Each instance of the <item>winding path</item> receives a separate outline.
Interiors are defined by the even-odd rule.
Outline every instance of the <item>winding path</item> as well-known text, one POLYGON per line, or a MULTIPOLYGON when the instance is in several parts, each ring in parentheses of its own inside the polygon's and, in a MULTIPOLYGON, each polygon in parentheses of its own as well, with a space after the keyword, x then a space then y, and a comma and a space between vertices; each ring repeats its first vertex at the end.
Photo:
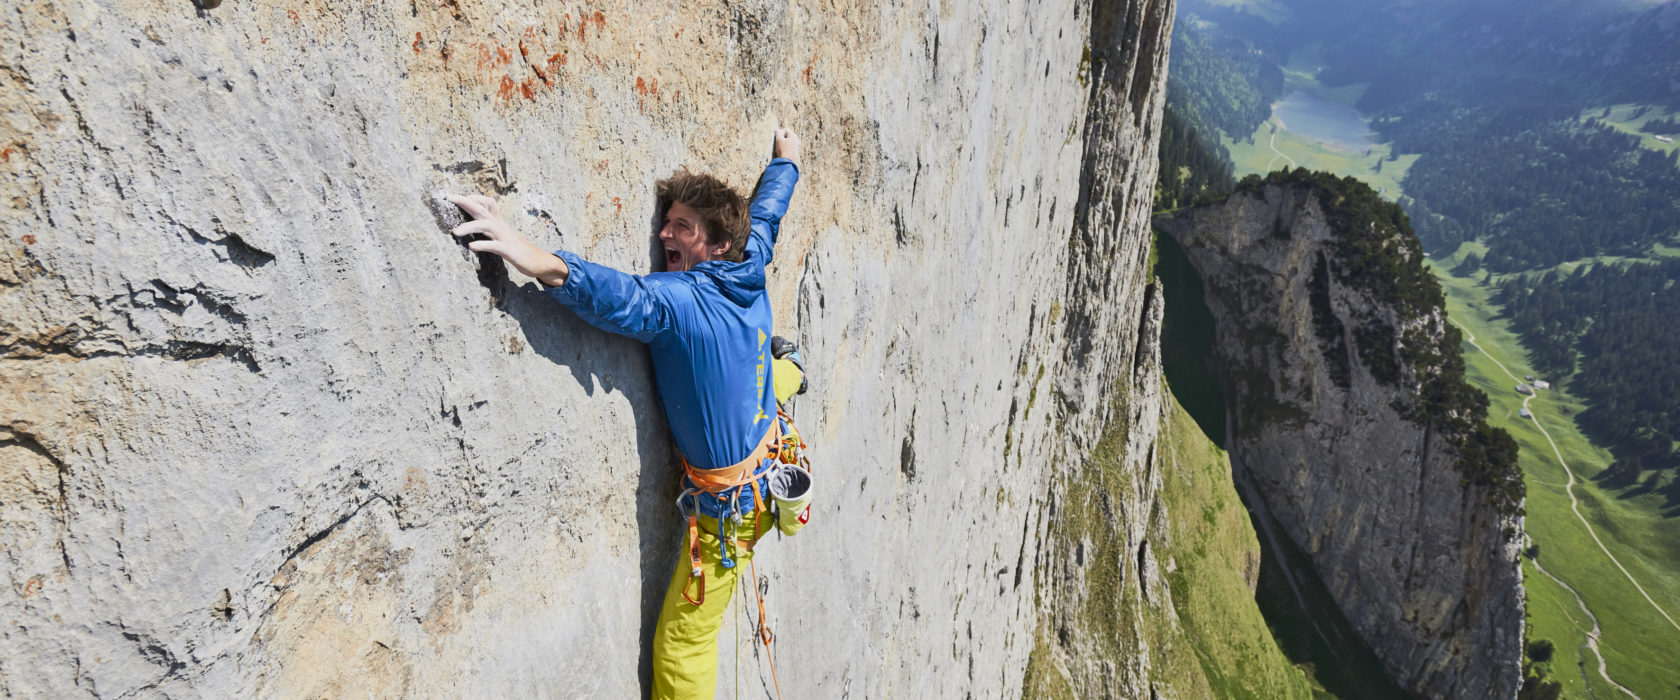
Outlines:
MULTIPOLYGON (((1597 618, 1589 609, 1577 591, 1542 566, 1536 557, 1529 560, 1539 572, 1549 578, 1572 595, 1583 612, 1592 623, 1592 628, 1585 636, 1580 649, 1589 648, 1598 661, 1598 672, 1605 681, 1632 697, 1639 698, 1633 692, 1610 678, 1607 672, 1607 665, 1604 657, 1598 646, 1598 641, 1601 631, 1597 618)), ((1578 664, 1583 683, 1591 696, 1591 686, 1586 675, 1586 668, 1584 662, 1578 664)), ((1579 648, 1577 655, 1582 656, 1579 648)))
MULTIPOLYGON (((1590 523, 1580 512, 1578 499, 1572 490, 1577 478, 1562 456, 1558 446, 1533 411, 1529 410, 1529 419, 1547 440, 1559 465, 1564 469, 1568 478, 1565 490, 1571 502, 1572 511, 1604 554, 1665 620, 1679 632, 1680 626, 1668 613, 1662 609, 1605 546, 1590 523)), ((1606 681, 1631 696, 1638 697, 1630 691, 1608 677, 1604 658, 1597 645, 1600 629, 1596 618, 1588 609, 1578 593, 1573 588, 1540 567, 1537 558, 1533 560, 1537 569, 1558 583, 1571 593, 1593 622, 1593 630, 1587 634, 1587 643, 1598 657, 1600 674, 1606 681)), ((1522 382, 1512 372, 1477 343, 1470 329, 1454 321, 1464 333, 1467 342, 1491 361, 1514 382, 1522 382)), ((1531 401, 1537 396, 1531 394, 1523 399, 1522 407, 1528 410, 1531 401)))
POLYGON ((1271 131, 1269 143, 1269 147, 1276 154, 1272 159, 1268 161, 1267 170, 1271 170, 1272 163, 1273 165, 1279 156, 1288 161, 1292 167, 1299 167, 1298 163, 1275 147, 1275 140, 1277 131, 1286 127, 1281 120, 1277 120, 1277 123, 1271 131))

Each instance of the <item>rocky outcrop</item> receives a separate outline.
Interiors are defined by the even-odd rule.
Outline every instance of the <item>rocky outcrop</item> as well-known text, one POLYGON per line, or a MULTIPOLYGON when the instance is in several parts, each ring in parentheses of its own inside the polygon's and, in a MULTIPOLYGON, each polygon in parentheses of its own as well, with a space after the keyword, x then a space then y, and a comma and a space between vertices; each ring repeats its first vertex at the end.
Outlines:
POLYGON ((1520 683, 1523 600, 1516 533, 1520 531, 1521 483, 1514 466, 1515 442, 1485 425, 1486 398, 1464 383, 1458 331, 1447 324, 1439 289, 1422 265, 1422 252, 1399 210, 1358 183, 1300 172, 1247 181, 1228 201, 1158 218, 1157 225, 1181 245, 1202 279, 1216 326, 1212 360, 1227 395, 1231 459, 1289 538, 1304 551, 1341 610, 1401 687, 1428 697, 1514 697, 1520 683))
MULTIPOLYGON (((803 175, 770 276, 778 323, 800 339, 815 388, 795 410, 814 448, 821 500, 802 534, 760 549, 781 684, 790 697, 1015 697, 1045 615, 1161 605, 1137 585, 1100 599, 1076 584, 1084 550, 1056 541, 1052 505, 1084 493, 1070 487, 1101 434, 1127 434, 1113 454, 1138 485, 1100 521, 1128 581, 1154 581, 1145 536, 1159 518, 1149 474, 1158 402, 1157 304, 1146 291, 1147 213, 1172 1, 1103 4, 703 2, 655 12, 630 1, 528 6, 502 3, 22 2, 0 22, 0 532, 1 694, 45 696, 638 696, 646 680, 648 636, 679 546, 671 449, 641 347, 590 329, 498 262, 467 255, 434 221, 429 201, 437 190, 491 193, 529 238, 632 271, 649 271, 653 180, 687 164, 750 185, 767 156, 769 128, 782 122, 805 135, 803 175)), ((1071 616, 1062 620, 1056 661, 1089 694, 1143 695, 1154 658, 1071 616)), ((750 634, 725 631, 720 686, 771 682, 750 634)))

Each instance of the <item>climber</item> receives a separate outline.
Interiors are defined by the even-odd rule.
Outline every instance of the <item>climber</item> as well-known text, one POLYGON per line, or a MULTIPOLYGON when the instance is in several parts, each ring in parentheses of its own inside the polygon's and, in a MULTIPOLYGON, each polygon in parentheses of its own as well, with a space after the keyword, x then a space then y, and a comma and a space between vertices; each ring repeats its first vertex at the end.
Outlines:
POLYGON ((649 345, 664 410, 685 463, 685 515, 690 515, 688 545, 667 590, 655 634, 653 650, 653 698, 711 698, 716 682, 717 635, 742 566, 752 558, 751 545, 775 525, 764 502, 770 488, 763 475, 775 460, 765 458, 766 444, 780 434, 775 386, 798 387, 802 382, 771 375, 787 365, 772 354, 772 317, 764 273, 798 177, 799 137, 790 129, 774 130, 773 157, 760 178, 750 205, 733 189, 712 176, 682 170, 656 184, 657 206, 663 223, 658 235, 665 257, 666 272, 635 276, 586 261, 569 252, 548 253, 526 241, 501 215, 495 201, 482 195, 450 199, 474 219, 453 229, 456 236, 483 235, 467 244, 471 250, 498 254, 524 274, 540 281, 555 299, 597 328, 635 338, 649 345), (715 492, 697 489, 696 477, 727 473, 735 477, 731 487, 715 492))

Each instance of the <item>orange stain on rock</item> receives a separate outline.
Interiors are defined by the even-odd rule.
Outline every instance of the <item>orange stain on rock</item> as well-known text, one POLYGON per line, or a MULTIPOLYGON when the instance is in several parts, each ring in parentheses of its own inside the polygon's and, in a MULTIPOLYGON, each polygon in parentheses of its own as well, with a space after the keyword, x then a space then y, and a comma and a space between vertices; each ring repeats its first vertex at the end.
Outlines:
POLYGON ((412 44, 412 49, 416 55, 420 54, 423 41, 421 32, 416 32, 414 40, 412 44))
POLYGON ((14 148, 10 147, 7 147, 0 151, 0 160, 9 161, 11 156, 14 152, 14 148))
POLYGON ((295 25, 299 25, 301 21, 300 17, 296 10, 288 9, 286 13, 290 21, 295 25))
POLYGON ((518 45, 522 57, 546 86, 552 86, 553 82, 543 65, 531 60, 529 52, 523 40, 521 40, 518 45))
POLYGON ((36 241, 36 237, 32 234, 25 234, 21 236, 22 242, 26 245, 33 245, 36 241))
POLYGON ((622 203, 620 197, 614 197, 613 202, 615 209, 615 214, 621 213, 622 209, 622 203))
POLYGON ((523 97, 528 100, 534 100, 535 95, 530 79, 520 82, 520 90, 523 97))

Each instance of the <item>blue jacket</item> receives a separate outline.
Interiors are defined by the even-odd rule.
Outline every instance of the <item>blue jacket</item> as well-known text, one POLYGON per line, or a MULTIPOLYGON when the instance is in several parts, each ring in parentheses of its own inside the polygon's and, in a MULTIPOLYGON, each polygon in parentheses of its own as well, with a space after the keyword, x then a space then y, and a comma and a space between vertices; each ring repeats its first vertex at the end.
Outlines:
MULTIPOLYGON (((795 163, 779 157, 766 166, 750 208, 751 232, 742 262, 707 261, 684 272, 632 275, 586 261, 566 251, 556 251, 571 270, 565 284, 549 289, 550 294, 596 328, 637 339, 649 345, 663 407, 680 451, 696 467, 706 469, 727 467, 748 458, 777 416, 770 373, 772 321, 765 271, 799 175, 795 163)), ((719 498, 701 495, 701 512, 717 518, 724 510, 719 498)), ((740 501, 742 512, 753 507, 752 489, 742 491, 740 501)))

